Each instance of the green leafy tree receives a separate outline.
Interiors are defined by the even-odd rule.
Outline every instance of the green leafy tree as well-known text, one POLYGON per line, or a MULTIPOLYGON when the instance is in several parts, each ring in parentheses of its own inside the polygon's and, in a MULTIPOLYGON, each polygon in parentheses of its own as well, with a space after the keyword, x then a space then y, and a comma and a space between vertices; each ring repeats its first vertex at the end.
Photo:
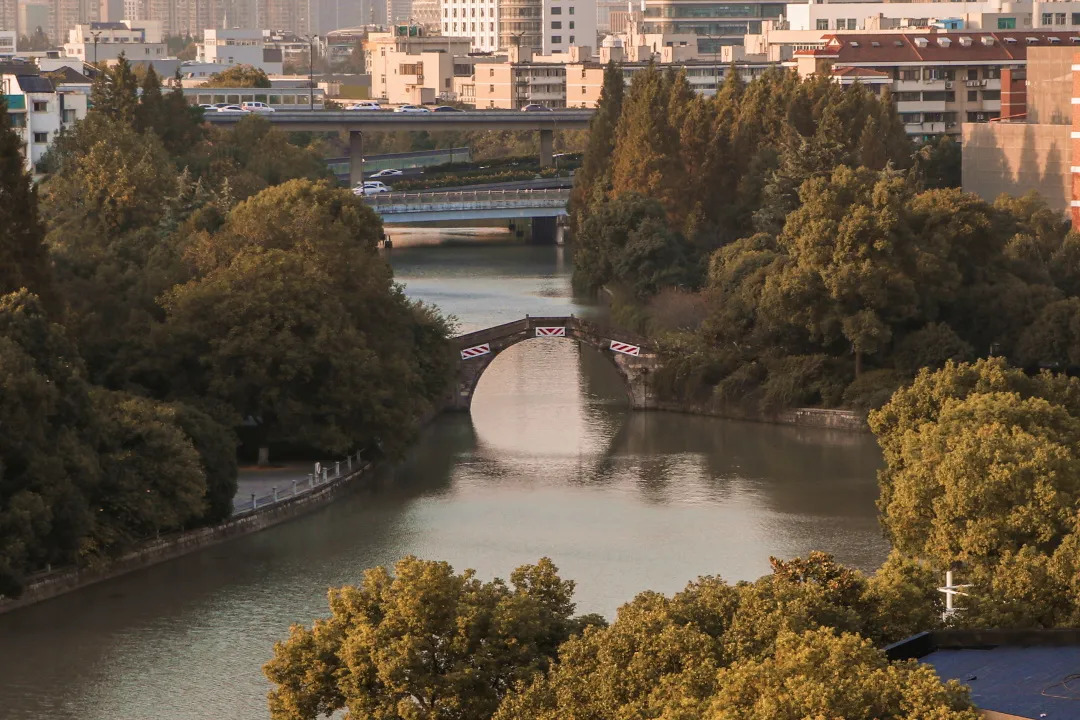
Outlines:
POLYGON ((869 640, 852 634, 834 634, 830 629, 818 629, 799 634, 788 632, 778 638, 775 654, 767 659, 741 661, 719 671, 715 682, 718 689, 699 717, 709 720, 800 720, 804 718, 833 717, 855 720, 906 720, 910 718, 934 718, 942 720, 976 720, 980 715, 972 706, 967 689, 954 680, 943 684, 932 667, 912 661, 892 664, 869 640))
POLYGON ((588 140, 581 167, 575 174, 570 204, 572 216, 580 219, 584 211, 578 212, 607 191, 611 183, 611 167, 615 149, 617 126, 622 109, 625 86, 621 70, 613 63, 609 63, 604 70, 603 84, 595 113, 590 121, 588 140))
POLYGON ((489 719, 503 697, 518 683, 544 671, 554 659, 555 650, 575 628, 572 597, 574 583, 561 580, 549 559, 514 571, 509 586, 500 579, 482 583, 471 569, 457 575, 447 563, 425 562, 408 556, 395 566, 393 576, 383 567, 366 571, 362 585, 330 590, 331 615, 308 628, 293 626, 289 640, 275 644, 274 657, 263 669, 275 686, 268 697, 273 720, 305 720, 346 708, 353 717, 482 720, 489 719))
POLYGON ((202 86, 209 88, 270 88, 271 84, 268 77, 264 71, 250 65, 238 64, 212 75, 202 86))
POLYGON ((139 102, 138 97, 138 80, 124 53, 121 52, 116 62, 112 65, 103 69, 94 82, 91 90, 90 103, 93 113, 130 125, 134 123, 139 102))
POLYGON ((286 441, 337 452, 378 445, 391 454, 402 451, 417 428, 417 421, 443 393, 448 377, 446 326, 409 303, 392 281, 390 269, 374 250, 382 226, 372 211, 350 192, 304 181, 292 181, 259 194, 234 208, 222 230, 193 244, 188 254, 199 269, 199 277, 165 294, 167 342, 179 364, 173 389, 182 397, 211 397, 232 410, 231 422, 252 418, 260 427, 261 445, 286 441), (436 361, 416 359, 417 343, 435 353, 436 361))
POLYGON ((0 595, 18 595, 25 576, 51 563, 58 565, 76 560, 83 538, 96 521, 85 496, 101 477, 100 461, 95 452, 95 416, 79 355, 63 328, 50 322, 39 300, 25 289, 0 297, 0 429, 0 546, 0 595))
POLYGON ((200 457, 191 440, 176 421, 176 410, 147 398, 95 388, 91 395, 100 430, 97 452, 101 466, 101 478, 87 498, 97 521, 80 549, 84 556, 107 555, 130 547, 135 541, 196 524, 205 514, 206 481, 200 457))
POLYGON ((1074 623, 1078 615, 1076 595, 1070 587, 1077 528, 1077 505, 1080 500, 1080 465, 1076 456, 1080 381, 1046 374, 1031 378, 997 359, 958 365, 950 362, 938 372, 922 371, 911 387, 900 389, 889 403, 869 417, 885 454, 886 468, 880 472, 882 521, 895 548, 904 555, 923 560, 938 572, 954 568, 972 585, 973 606, 964 612, 962 622, 1018 626, 1074 623))
POLYGON ((25 163, 21 150, 22 143, 8 120, 6 102, 0 97, 0 295, 26 288, 48 302, 55 300, 50 263, 44 242, 45 229, 39 215, 37 190, 25 168, 25 163))

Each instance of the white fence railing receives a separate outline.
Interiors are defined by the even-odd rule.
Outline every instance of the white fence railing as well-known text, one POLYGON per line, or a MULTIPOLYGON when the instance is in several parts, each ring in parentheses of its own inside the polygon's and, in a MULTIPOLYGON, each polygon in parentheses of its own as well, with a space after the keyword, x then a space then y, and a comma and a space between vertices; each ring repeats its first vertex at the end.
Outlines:
POLYGON ((271 492, 261 496, 251 492, 250 497, 234 498, 232 517, 243 516, 269 507, 280 502, 311 493, 343 478, 366 471, 371 464, 362 458, 362 450, 341 460, 330 463, 314 463, 313 472, 302 478, 287 480, 289 485, 282 487, 272 487, 271 492))
POLYGON ((519 208, 565 208, 571 192, 566 189, 523 189, 519 190, 483 190, 405 193, 387 193, 368 196, 364 199, 380 214, 519 208))

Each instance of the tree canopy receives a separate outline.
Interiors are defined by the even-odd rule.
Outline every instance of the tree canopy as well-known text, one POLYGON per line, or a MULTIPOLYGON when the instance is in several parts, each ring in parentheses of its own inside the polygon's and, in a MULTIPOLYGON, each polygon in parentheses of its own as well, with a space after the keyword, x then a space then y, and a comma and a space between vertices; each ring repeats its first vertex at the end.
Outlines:
POLYGON ((268 88, 272 86, 268 77, 263 70, 250 65, 238 64, 214 74, 200 87, 213 88, 217 87, 224 88, 268 88))

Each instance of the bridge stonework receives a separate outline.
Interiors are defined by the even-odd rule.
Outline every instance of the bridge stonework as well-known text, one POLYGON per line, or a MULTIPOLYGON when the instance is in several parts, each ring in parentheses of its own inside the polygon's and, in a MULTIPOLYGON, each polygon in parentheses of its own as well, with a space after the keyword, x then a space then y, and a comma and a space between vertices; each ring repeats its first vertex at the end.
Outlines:
POLYGON ((590 321, 574 317, 528 317, 524 319, 458 336, 454 339, 459 355, 457 381, 447 409, 469 411, 473 394, 482 374, 498 354, 510 346, 537 337, 535 328, 565 327, 565 337, 546 337, 541 339, 551 342, 572 340, 596 349, 609 359, 624 382, 631 409, 651 409, 656 407, 655 394, 652 387, 652 374, 659 362, 653 345, 642 338, 604 327, 590 321), (640 354, 635 356, 611 350, 612 342, 638 346, 640 354), (462 358, 461 351, 487 344, 491 352, 462 358))

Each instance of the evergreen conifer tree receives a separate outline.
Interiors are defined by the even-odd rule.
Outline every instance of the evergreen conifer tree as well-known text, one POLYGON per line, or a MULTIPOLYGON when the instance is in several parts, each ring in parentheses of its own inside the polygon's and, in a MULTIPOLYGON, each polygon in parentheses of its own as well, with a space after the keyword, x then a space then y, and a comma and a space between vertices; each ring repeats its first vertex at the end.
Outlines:
POLYGON ((93 84, 90 101, 94 112, 100 113, 110 118, 130 124, 135 122, 138 100, 138 81, 123 52, 121 53, 115 65, 100 73, 93 84))
POLYGON ((16 291, 23 287, 38 295, 48 305, 52 304, 54 297, 50 264, 44 242, 45 230, 38 213, 38 202, 36 189, 25 167, 25 161, 21 150, 22 142, 9 123, 6 102, 0 96, 0 295, 16 291))
POLYGON ((580 226, 588 207, 599 190, 604 192, 610 186, 612 157, 615 149, 616 131, 622 109, 625 86, 621 69, 610 61, 605 68, 602 88, 596 111, 590 123, 587 143, 581 167, 576 174, 570 205, 571 213, 576 225, 580 226))

